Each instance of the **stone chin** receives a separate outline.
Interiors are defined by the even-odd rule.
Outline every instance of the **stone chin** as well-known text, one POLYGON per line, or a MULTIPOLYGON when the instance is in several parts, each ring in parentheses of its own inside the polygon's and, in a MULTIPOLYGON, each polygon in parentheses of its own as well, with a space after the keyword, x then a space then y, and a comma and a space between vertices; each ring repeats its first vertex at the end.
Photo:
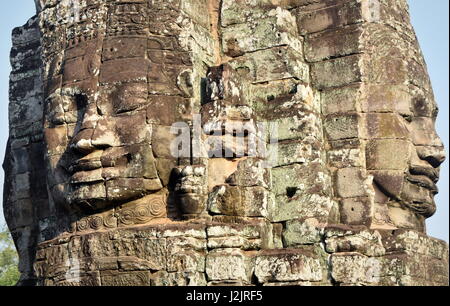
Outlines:
POLYGON ((434 199, 434 197, 438 192, 435 182, 438 180, 421 175, 412 175, 409 173, 405 173, 402 171, 393 171, 380 170, 376 171, 371 171, 371 173, 374 177, 374 181, 376 188, 377 198, 379 202, 388 202, 389 200, 393 200, 408 208, 414 213, 422 216, 426 218, 433 216, 436 211, 436 205, 434 199))
POLYGON ((113 180, 94 183, 84 183, 70 184, 70 190, 68 196, 68 203, 74 210, 81 210, 96 211, 127 203, 141 198, 149 194, 153 193, 162 189, 162 186, 157 182, 150 182, 151 180, 127 178, 118 178, 113 180))
POLYGON ((408 202, 402 203, 406 206, 413 211, 413 212, 426 218, 428 218, 432 217, 435 213, 437 208, 435 203, 434 200, 430 200, 432 201, 426 203, 422 202, 408 202))
POLYGON ((107 200, 105 186, 103 182, 101 183, 88 183, 70 184, 70 189, 69 193, 67 197, 68 203, 73 209, 78 210, 78 209, 83 210, 89 209, 94 210, 102 209, 107 207, 107 200))
POLYGON ((401 196, 401 202, 407 207, 412 210, 415 214, 420 215, 426 218, 430 218, 435 214, 436 210, 436 206, 435 202, 434 197, 437 193, 437 188, 434 184, 430 185, 425 185, 421 182, 411 182, 410 177, 407 177, 404 186, 401 196))

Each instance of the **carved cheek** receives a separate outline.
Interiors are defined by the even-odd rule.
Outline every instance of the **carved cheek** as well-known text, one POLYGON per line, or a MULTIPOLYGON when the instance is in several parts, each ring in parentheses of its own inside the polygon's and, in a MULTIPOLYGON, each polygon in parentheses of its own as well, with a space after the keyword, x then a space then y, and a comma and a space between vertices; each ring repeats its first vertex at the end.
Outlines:
POLYGON ((44 132, 47 148, 47 155, 50 156, 62 154, 65 152, 68 145, 67 131, 67 127, 64 125, 60 125, 62 126, 58 126, 51 128, 46 128, 44 132))
POLYGON ((404 183, 404 178, 405 176, 403 171, 389 170, 376 170, 369 173, 374 176, 374 180, 382 190, 383 193, 392 197, 400 197, 404 183))
POLYGON ((146 112, 144 111, 134 115, 128 115, 119 117, 115 117, 115 124, 114 128, 121 144, 126 145, 146 143, 151 143, 151 126, 147 124, 146 119, 146 112))
POLYGON ((148 96, 147 83, 135 83, 125 85, 116 92, 112 97, 112 101, 114 108, 114 113, 117 114, 134 110, 146 104, 148 96))
POLYGON ((398 115, 393 113, 369 113, 363 115, 362 118, 365 127, 364 131, 366 135, 365 136, 370 139, 375 138, 380 139, 384 138, 385 139, 393 138, 398 139, 408 139, 410 133, 404 123, 402 118, 398 115))
POLYGON ((406 171, 408 168, 409 162, 411 158, 411 144, 409 140, 397 139, 371 139, 366 146, 366 162, 368 170, 393 170, 406 171))
POLYGON ((56 125, 64 124, 66 122, 64 110, 62 102, 60 98, 59 97, 57 98, 53 98, 49 99, 48 104, 48 110, 46 116, 45 115, 47 124, 51 124, 56 125))

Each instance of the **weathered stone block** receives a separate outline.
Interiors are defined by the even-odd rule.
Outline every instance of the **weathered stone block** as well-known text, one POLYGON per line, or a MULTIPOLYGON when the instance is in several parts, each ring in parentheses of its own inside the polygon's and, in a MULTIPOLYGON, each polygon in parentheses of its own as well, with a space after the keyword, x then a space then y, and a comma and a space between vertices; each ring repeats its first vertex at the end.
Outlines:
POLYGON ((312 64, 311 67, 311 75, 312 83, 320 89, 343 86, 363 81, 363 77, 361 69, 361 55, 352 55, 348 56, 329 60, 312 64), (339 74, 335 72, 339 70, 339 74))
POLYGON ((406 170, 408 167, 407 163, 410 158, 410 142, 406 140, 396 139, 374 139, 369 141, 366 147, 366 164, 368 170, 406 170))
POLYGON ((106 190, 107 198, 114 201, 114 200, 129 199, 134 197, 132 196, 140 195, 142 196, 150 192, 160 191, 163 188, 159 179, 128 178, 116 178, 106 182, 105 186, 106 190))
POLYGON ((150 64, 148 60, 144 58, 127 58, 123 59, 117 59, 108 61, 103 63, 100 69, 99 81, 106 84, 118 82, 127 80, 128 81, 147 81, 147 73, 149 69, 150 64))
POLYGON ((409 136, 409 132, 403 118, 396 114, 388 113, 371 113, 367 114, 363 114, 361 118, 361 124, 365 127, 361 129, 361 137, 369 139, 380 138, 388 138, 407 139, 409 136))
POLYGON ((354 225, 370 225, 372 218, 372 212, 370 200, 367 198, 347 198, 342 200, 341 201, 339 207, 340 219, 343 224, 354 225))
POLYGON ((172 238, 167 238, 167 253, 168 251, 167 268, 167 272, 205 272, 206 241, 188 237, 174 237, 172 238))
POLYGON ((373 176, 376 183, 383 188, 385 194, 395 196, 400 195, 404 185, 404 172, 400 170, 372 170, 368 173, 373 176))
POLYGON ((237 168, 235 172, 227 178, 225 182, 233 186, 250 187, 254 187, 259 186, 267 188, 271 185, 270 178, 270 171, 265 166, 264 161, 256 158, 247 158, 238 162, 237 168))
POLYGON ((322 148, 322 143, 312 136, 308 137, 308 136, 301 140, 296 140, 284 142, 273 144, 269 144, 269 156, 277 158, 272 165, 275 167, 285 166, 295 164, 301 164, 316 160, 321 158, 320 151, 322 148))
POLYGON ((283 232, 283 224, 281 223, 272 223, 272 224, 273 248, 275 249, 279 249, 283 248, 283 236, 282 238, 283 232))
MULTIPOLYGON (((322 139, 322 131, 317 128, 321 124, 320 117, 316 114, 306 111, 304 112, 301 110, 296 111, 291 109, 291 113, 284 114, 275 120, 271 121, 268 125, 268 132, 274 132, 270 135, 273 139, 277 139, 279 143, 285 140, 297 140, 304 139, 308 137, 314 137, 317 139, 322 139)), ((288 107, 292 107, 291 103, 288 107)), ((313 142, 313 139, 309 140, 313 142)))
POLYGON ((273 168, 271 172, 272 176, 273 192, 274 196, 286 196, 289 198, 293 198, 297 195, 309 193, 310 194, 329 194, 330 184, 329 178, 327 176, 321 163, 315 162, 316 163, 297 164, 281 167, 273 168), (323 175, 317 175, 317 173, 323 173, 323 175))
POLYGON ((154 266, 153 264, 144 260, 140 259, 136 257, 118 257, 116 261, 112 262, 108 265, 108 261, 112 260, 111 259, 107 259, 103 262, 102 263, 103 267, 99 269, 101 270, 117 270, 119 269, 123 271, 147 271, 151 270, 154 266))
POLYGON ((250 239, 239 236, 233 236, 229 237, 222 237, 212 238, 208 239, 208 249, 227 248, 238 248, 244 250, 256 250, 261 249, 262 245, 261 239, 250 239))
POLYGON ((345 139, 358 138, 359 134, 360 126, 359 122, 360 118, 358 114, 341 114, 337 115, 329 116, 325 119, 324 124, 326 134, 329 140, 335 141, 336 140, 341 140, 345 139))
POLYGON ((434 238, 426 236, 425 234, 410 230, 399 230, 394 232, 392 236, 386 236, 383 241, 386 245, 386 248, 390 251, 401 251, 405 252, 409 255, 420 254, 420 255, 432 257, 438 259, 448 260, 448 245, 444 241, 434 238))
POLYGON ((175 158, 172 153, 171 146, 177 136, 171 132, 171 126, 166 126, 154 125, 152 135, 152 145, 154 156, 158 158, 171 159, 175 158))
POLYGON ((232 68, 237 70, 248 71, 249 75, 253 77, 253 82, 258 83, 273 81, 294 77, 305 82, 309 82, 309 66, 302 61, 302 55, 287 47, 277 47, 269 49, 258 51, 251 54, 251 56, 247 55, 233 60, 229 62, 232 68), (269 63, 277 63, 276 65, 272 65, 269 63), (280 65, 280 63, 286 63, 286 65, 280 65))
POLYGON ((423 117, 417 117, 412 120, 409 128, 415 132, 410 136, 415 146, 422 146, 429 147, 431 146, 442 147, 443 145, 441 140, 434 130, 435 123, 435 119, 431 118, 423 117))
POLYGON ((88 185, 87 184, 81 185, 74 185, 73 189, 69 199, 71 203, 82 203, 84 199, 88 197, 95 201, 104 201, 107 197, 106 188, 103 182, 99 183, 98 182, 88 185))
POLYGON ((294 247, 298 245, 315 244, 320 242, 322 237, 323 231, 318 223, 316 219, 308 219, 304 220, 292 220, 286 222, 286 226, 283 232, 283 237, 284 245, 289 248, 294 247))
POLYGON ((235 280, 244 282, 245 283, 251 283, 251 276, 253 273, 253 256, 251 253, 247 253, 239 249, 217 249, 209 252, 206 259, 206 272, 208 280, 213 281, 235 280))
POLYGON ((208 201, 208 209, 212 212, 232 216, 241 216, 264 217, 268 215, 269 197, 269 193, 264 187, 243 187, 222 185, 215 188, 215 190, 210 195, 208 201))
POLYGON ((366 179, 361 168, 344 168, 342 169, 338 169, 336 173, 336 190, 339 197, 345 198, 362 197, 367 195, 367 189, 365 181, 366 179))
POLYGON ((49 128, 45 129, 45 136, 47 140, 47 154, 50 156, 58 154, 63 154, 66 150, 67 145, 68 143, 67 134, 67 130, 66 126, 57 126, 59 127, 49 128))
POLYGON ((364 153, 358 148, 341 148, 343 149, 332 150, 328 151, 327 155, 330 166, 338 168, 359 167, 363 167, 365 162, 365 158, 364 153))
POLYGON ((356 253, 339 253, 331 255, 331 275, 335 281, 339 283, 359 285, 374 285, 380 282, 380 280, 383 275, 383 268, 382 259, 375 257, 369 257, 356 253))
POLYGON ((105 61, 112 60, 120 58, 144 58, 146 53, 147 41, 145 38, 130 38, 124 37, 122 38, 113 38, 106 40, 103 47, 102 60, 105 61))
POLYGON ((81 170, 92 170, 89 168, 102 167, 102 176, 107 180, 120 177, 124 178, 133 178, 158 179, 158 172, 156 166, 156 160, 153 155, 152 148, 148 143, 134 145, 108 148, 103 151, 96 151, 78 160, 77 167, 84 168, 81 170))
POLYGON ((24 199, 28 199, 31 198, 31 173, 29 172, 25 172, 27 173, 19 174, 15 175, 13 179, 13 192, 14 190, 13 198, 16 200, 24 199))
POLYGON ((305 41, 305 57, 308 62, 316 62, 331 58, 334 58, 358 53, 362 50, 359 41, 362 29, 359 25, 350 27, 333 29, 315 34, 308 35, 305 41))
POLYGON ((234 24, 239 24, 244 23, 249 20, 255 20, 266 17, 268 14, 268 12, 272 12, 276 9, 282 11, 285 9, 290 9, 299 5, 295 0, 261 0, 257 2, 250 0, 235 1, 233 0, 224 0, 222 6, 220 19, 222 27, 227 27, 234 24))
POLYGON ((249 221, 239 224, 213 224, 207 228, 208 242, 208 248, 240 248, 244 250, 256 250, 264 248, 271 247, 273 238, 271 225, 265 220, 258 220, 255 222, 254 218, 248 218, 249 221))
POLYGON ((302 218, 316 218, 322 221, 328 220, 327 219, 334 202, 327 196, 323 196, 316 194, 310 194, 308 195, 301 195, 290 198, 283 195, 275 197, 275 200, 269 214, 269 219, 273 222, 278 222, 302 218))
POLYGON ((157 282, 151 284, 154 286, 206 286, 207 284, 206 278, 204 273, 194 272, 177 272, 175 273, 169 273, 167 276, 167 280, 161 279, 163 282, 159 284, 157 282))
MULTIPOLYGON (((11 118, 10 125, 13 126, 17 126, 22 124, 25 122, 35 122, 43 120, 43 104, 41 100, 40 92, 37 92, 36 95, 31 96, 10 104, 9 109, 9 118, 11 118)), ((18 97, 14 97, 14 99, 19 99, 18 97)), ((20 86, 21 84, 16 85, 20 86)))
MULTIPOLYGON (((96 258, 115 257, 119 257, 119 251, 114 245, 107 234, 101 232, 95 233, 96 232, 91 232, 86 234, 74 237, 69 240, 66 245, 61 245, 64 247, 64 251, 68 257, 79 258, 96 258)), ((54 241, 50 241, 50 246, 57 242, 62 243, 58 240, 54 241)), ((51 246, 48 251, 52 252, 51 246)), ((63 263, 65 261, 59 261, 63 263)), ((62 242, 67 242, 63 240, 62 242)), ((57 260, 62 260, 58 258, 57 260)))
POLYGON ((153 95, 149 97, 147 112, 147 122, 150 123, 163 126, 169 126, 176 122, 185 122, 191 118, 191 103, 189 99, 181 97, 175 96, 163 96, 153 95))
POLYGON ((297 30, 295 19, 287 10, 278 9, 267 12, 268 18, 260 19, 254 21, 250 20, 242 24, 231 25, 223 29, 222 39, 223 49, 224 53, 233 57, 242 55, 246 53, 264 49, 272 48, 277 46, 286 45, 290 46, 293 50, 302 51, 302 42, 297 30))
POLYGON ((370 84, 362 86, 362 90, 364 97, 361 101, 361 108, 363 112, 398 112, 401 114, 410 114, 411 112, 410 108, 412 97, 409 91, 408 87, 399 85, 381 85, 370 84))
POLYGON ((326 231, 325 247, 327 252, 334 253, 357 252, 361 254, 373 257, 377 257, 385 255, 386 251, 383 245, 381 236, 379 232, 375 231, 362 230, 362 231, 347 232, 330 229, 326 231))
POLYGON ((333 114, 339 114, 354 113, 358 112, 358 106, 361 94, 361 87, 359 84, 357 85, 346 86, 341 88, 335 88, 323 90, 321 94, 322 107, 322 111, 325 116, 333 114))
POLYGON ((116 249, 119 256, 134 256, 146 260, 151 266, 151 270, 162 270, 166 269, 167 265, 167 253, 166 240, 161 238, 159 239, 136 239, 130 240, 132 239, 123 239, 111 241, 114 246, 114 249, 116 249))
POLYGON ((362 12, 361 2, 355 1, 352 0, 322 9, 309 11, 305 10, 301 7, 296 10, 300 34, 314 33, 328 29, 340 28, 346 25, 360 23, 364 21, 363 10, 362 12))
POLYGON ((8 224, 11 229, 15 229, 17 228, 24 227, 32 225, 34 216, 34 204, 38 201, 33 201, 28 198, 23 199, 19 199, 12 203, 12 207, 5 208, 5 213, 13 221, 8 224))
POLYGON ((92 145, 99 147, 106 146, 119 146, 135 144, 140 144, 146 142, 150 142, 152 133, 152 129, 146 122, 146 115, 144 111, 136 114, 117 117, 105 117, 98 121, 92 136, 92 145), (134 129, 125 128, 132 125, 136 128, 134 129))
POLYGON ((138 271, 140 272, 130 272, 108 271, 101 271, 101 284, 104 286, 150 286, 150 272, 138 271))
POLYGON ((237 235, 242 236, 248 238, 259 238, 261 234, 261 230, 260 228, 261 224, 254 222, 254 219, 249 219, 253 221, 252 223, 247 222, 232 224, 220 223, 214 224, 214 223, 207 227, 207 237, 223 237, 237 235))
POLYGON ((269 250, 260 252, 256 258, 255 267, 255 273, 259 283, 264 283, 272 281, 321 281, 323 277, 322 272, 323 267, 321 261, 314 255, 305 251, 293 249, 286 249, 282 250, 269 250))
POLYGON ((98 271, 84 273, 78 273, 81 275, 77 275, 77 272, 73 271, 75 272, 75 277, 71 278, 70 279, 69 275, 62 277, 62 279, 58 278, 58 277, 53 280, 46 280, 44 286, 102 286, 100 274, 98 271))

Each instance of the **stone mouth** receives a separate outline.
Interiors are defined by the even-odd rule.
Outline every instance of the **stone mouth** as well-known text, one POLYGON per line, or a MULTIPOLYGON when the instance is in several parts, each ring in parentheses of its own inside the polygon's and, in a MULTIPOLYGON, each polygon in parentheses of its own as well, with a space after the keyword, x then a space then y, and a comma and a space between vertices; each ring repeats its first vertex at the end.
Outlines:
POLYGON ((70 183, 73 184, 87 184, 99 182, 104 181, 104 179, 102 175, 102 170, 103 169, 99 168, 98 169, 87 171, 80 171, 76 172, 71 176, 70 183))
POLYGON ((414 165, 410 167, 409 172, 411 175, 416 176, 424 176, 430 179, 434 184, 438 182, 439 178, 439 169, 437 168, 418 166, 414 166, 414 165))
POLYGON ((411 183, 419 186, 426 189, 430 190, 434 195, 438 193, 439 191, 437 186, 433 180, 429 177, 425 175, 413 175, 409 174, 408 176, 407 174, 407 180, 411 183))
POLYGON ((69 171, 71 174, 75 174, 76 172, 85 171, 90 171, 98 169, 103 167, 102 166, 101 157, 103 153, 103 151, 96 151, 92 153, 84 156, 75 160, 71 163, 69 167, 69 171))
POLYGON ((100 160, 78 160, 76 161, 70 165, 69 170, 69 171, 72 175, 78 172, 86 171, 90 171, 98 169, 103 167, 102 166, 100 160))

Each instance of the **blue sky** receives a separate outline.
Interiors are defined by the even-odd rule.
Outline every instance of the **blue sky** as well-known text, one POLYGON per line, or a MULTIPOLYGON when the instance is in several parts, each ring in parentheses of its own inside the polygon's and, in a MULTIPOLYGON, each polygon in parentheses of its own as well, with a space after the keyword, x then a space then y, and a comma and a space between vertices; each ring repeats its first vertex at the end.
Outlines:
MULTIPOLYGON (((449 0, 409 0, 412 22, 414 26, 428 66, 437 102, 440 108, 440 113, 437 124, 437 130, 448 150, 450 144, 449 139, 449 51, 449 0)), ((34 13, 34 0, 11 0, 2 2, 2 10, 0 10, 0 63, 0 160, 3 161, 8 133, 8 81, 10 68, 9 61, 9 51, 11 47, 11 32, 14 27, 24 24, 34 13)), ((435 216, 428 220, 428 233, 432 236, 449 241, 449 161, 442 166, 441 179, 439 184, 440 193, 437 197, 438 210, 435 216)), ((0 199, 2 193, 3 171, 0 171, 0 199)), ((0 225, 4 222, 0 211, 0 225)))

